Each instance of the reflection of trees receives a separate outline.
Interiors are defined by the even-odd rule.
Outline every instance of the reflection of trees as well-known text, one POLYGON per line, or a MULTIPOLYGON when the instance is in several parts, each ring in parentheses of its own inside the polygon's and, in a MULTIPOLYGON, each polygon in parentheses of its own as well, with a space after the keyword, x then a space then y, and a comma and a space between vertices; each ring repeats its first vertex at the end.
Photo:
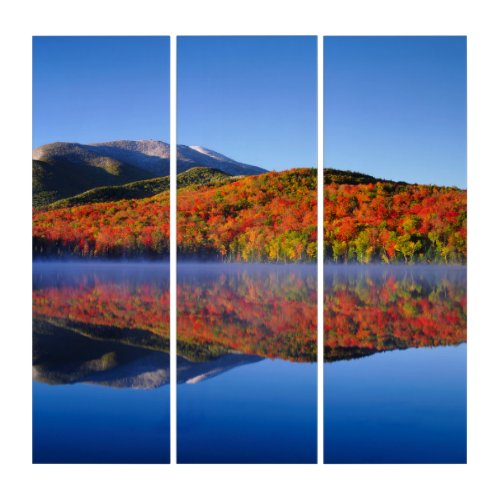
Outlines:
MULTIPOLYGON (((314 361, 316 357, 317 302, 315 273, 283 269, 279 272, 246 272, 180 273, 177 292, 177 333, 179 354, 194 361, 214 359, 231 351, 271 358, 278 358, 299 361, 314 361)), ((369 272, 365 271, 328 272, 325 281, 325 360, 347 359, 386 350, 457 344, 466 341, 466 299, 465 270, 448 269, 444 274, 430 270, 369 272)), ((169 315, 169 288, 153 282, 119 282, 94 279, 35 289, 33 293, 33 313, 36 318, 79 330, 96 337, 164 351, 168 349, 169 315)))
POLYGON ((316 327, 317 309, 316 280, 314 274, 286 273, 269 273, 251 274, 243 272, 214 275, 206 280, 196 279, 184 279, 179 282, 177 302, 178 306, 177 339, 185 345, 214 344, 248 354, 254 354, 270 358, 281 358, 302 361, 312 361, 316 359, 316 327))
POLYGON ((169 335, 169 290, 154 283, 108 282, 96 279, 89 281, 84 281, 80 284, 72 284, 64 286, 41 288, 33 291, 33 312, 35 316, 63 320, 73 323, 90 324, 94 326, 111 327, 118 329, 127 329, 142 330, 165 337, 169 335))
POLYGON ((450 271, 432 276, 432 271, 370 273, 360 272, 352 276, 346 275, 330 275, 325 282, 325 341, 325 359, 330 360, 352 358, 376 352, 413 347, 427 347, 445 345, 455 345, 466 341, 466 297, 465 270, 460 270, 456 273, 450 271))

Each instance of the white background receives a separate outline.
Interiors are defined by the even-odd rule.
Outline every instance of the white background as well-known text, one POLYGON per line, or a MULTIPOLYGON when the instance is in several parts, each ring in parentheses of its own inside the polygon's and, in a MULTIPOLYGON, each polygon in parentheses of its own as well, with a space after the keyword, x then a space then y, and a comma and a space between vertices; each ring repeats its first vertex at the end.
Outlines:
POLYGON ((29 498, 45 499, 212 498, 321 498, 325 497, 382 499, 500 498, 497 476, 499 472, 499 368, 500 306, 497 282, 500 278, 496 264, 500 247, 499 118, 499 17, 494 9, 495 1, 349 1, 339 2, 253 0, 249 2, 211 0, 199 1, 62 1, 44 0, 4 4, 1 13, 1 170, 1 241, 2 285, 0 289, 2 347, 0 369, 1 497, 6 499, 29 498), (31 37, 35 35, 219 35, 468 35, 468 194, 469 198, 468 333, 468 465, 372 466, 185 466, 31 466, 31 168, 31 37))

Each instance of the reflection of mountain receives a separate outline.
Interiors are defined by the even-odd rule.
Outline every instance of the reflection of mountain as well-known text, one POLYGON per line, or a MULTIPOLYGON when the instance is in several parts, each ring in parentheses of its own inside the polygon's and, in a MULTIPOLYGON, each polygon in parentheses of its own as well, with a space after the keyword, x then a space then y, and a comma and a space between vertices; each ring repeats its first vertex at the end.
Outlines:
MULTIPOLYGON (((73 265, 69 271, 60 266, 44 265, 35 267, 33 298, 33 378, 38 381, 53 384, 92 383, 115 387, 152 388, 169 383, 169 312, 168 267, 163 265, 129 266, 101 266, 93 267, 73 265)), ((242 365, 259 361, 261 357, 233 352, 226 346, 202 344, 195 346, 178 343, 178 383, 196 383, 242 365)))
POLYGON ((214 377, 234 368, 261 361, 263 358, 256 356, 237 353, 227 353, 218 358, 202 362, 193 362, 181 357, 177 358, 178 367, 177 374, 178 383, 194 384, 214 377))
POLYGON ((169 357, 168 353, 125 343, 118 339, 102 340, 92 336, 92 327, 88 327, 89 335, 82 334, 75 330, 46 321, 35 319, 33 325, 33 376, 35 380, 53 384, 64 384, 82 382, 88 382, 118 387, 130 387, 139 388, 156 387, 169 382, 169 357))
POLYGON ((169 268, 165 265, 102 265, 90 266, 74 264, 70 266, 46 264, 34 266, 33 283, 33 374, 35 380, 57 384, 87 382, 119 387, 147 388, 159 386, 169 382, 169 268))
MULTIPOLYGON (((122 341, 116 333, 111 340, 105 340, 96 333, 91 325, 77 329, 67 328, 48 321, 34 319, 33 327, 33 380, 50 384, 90 383, 114 387, 145 389, 161 386, 170 383, 170 361, 168 352, 157 349, 153 349, 144 342, 142 347, 122 341)), ((228 353, 216 359, 211 359, 201 362, 193 362, 178 356, 178 383, 197 383, 220 374, 233 368, 258 361, 263 358, 235 353, 228 353)))

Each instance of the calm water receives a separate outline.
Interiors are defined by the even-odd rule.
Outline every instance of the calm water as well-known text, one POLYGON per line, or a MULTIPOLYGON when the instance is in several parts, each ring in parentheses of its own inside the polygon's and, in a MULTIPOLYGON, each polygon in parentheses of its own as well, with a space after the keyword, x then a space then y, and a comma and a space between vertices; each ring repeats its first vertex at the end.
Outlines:
MULTIPOLYGON (((466 458, 466 269, 457 267, 325 266, 325 463, 464 463, 466 458)), ((316 267, 305 266, 181 264, 178 269, 177 313, 178 416, 178 461, 182 463, 315 463, 317 434, 316 267)), ((169 463, 169 265, 153 264, 34 264, 33 275, 33 461, 39 463, 169 463)))
POLYGON ((183 463, 316 463, 317 424, 316 303, 316 270, 315 266, 233 265, 183 265, 178 268, 178 317, 177 322, 178 356, 190 366, 199 366, 198 374, 192 378, 185 377, 183 367, 179 365, 179 380, 177 401, 178 437, 178 462, 183 463))
POLYGON ((168 265, 154 264, 36 264, 33 268, 33 460, 37 463, 168 463, 170 451, 169 366, 169 272, 168 265))
POLYGON ((325 463, 465 463, 466 457, 466 269, 449 267, 356 267, 344 268, 325 266, 325 370, 324 374, 325 408, 325 463))

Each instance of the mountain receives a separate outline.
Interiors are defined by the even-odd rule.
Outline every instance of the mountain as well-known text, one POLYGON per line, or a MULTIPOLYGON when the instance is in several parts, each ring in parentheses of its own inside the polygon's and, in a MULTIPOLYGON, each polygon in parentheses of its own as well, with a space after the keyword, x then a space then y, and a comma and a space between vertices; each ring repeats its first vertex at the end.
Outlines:
POLYGON ((170 145, 161 141, 151 140, 140 140, 136 141, 124 140, 90 144, 88 147, 93 151, 100 155, 112 157, 127 164, 133 165, 143 170, 152 174, 156 177, 168 175, 170 163, 170 145))
POLYGON ((202 166, 217 169, 225 173, 233 176, 240 175, 256 175, 267 172, 266 170, 258 167, 241 163, 216 152, 200 146, 189 146, 179 145, 177 148, 177 170, 179 173, 196 166, 202 166))
POLYGON ((116 176, 119 166, 128 166, 141 173, 142 178, 147 175, 156 177, 169 174, 170 146, 160 141, 147 140, 149 141, 115 141, 102 143, 86 144, 59 142, 47 144, 33 150, 32 156, 33 160, 42 160, 49 163, 67 164, 97 167, 105 170, 116 176))
MULTIPOLYGON (((33 207, 41 207, 62 199, 77 195, 95 188, 121 185, 143 180, 167 176, 169 172, 170 158, 170 145, 164 142, 151 140, 125 141, 85 144, 58 142, 45 145, 33 150, 32 156, 33 160, 33 207)), ((197 146, 186 146, 178 145, 178 172, 183 172, 195 167, 208 167, 229 175, 251 175, 263 173, 264 169, 241 163, 213 151, 197 146)))
POLYGON ((138 166, 129 164, 115 157, 107 156, 93 150, 88 146, 70 143, 53 143, 33 150, 33 167, 32 171, 33 185, 33 206, 38 207, 66 197, 75 195, 96 187, 103 186, 119 185, 148 178, 157 177, 152 173, 138 166))
MULTIPOLYGON (((151 140, 140 140, 136 141, 123 140, 85 145, 85 149, 103 157, 110 157, 127 164, 135 166, 157 176, 169 175, 170 145, 161 141, 151 140)), ((177 168, 179 173, 196 166, 207 167, 217 169, 230 175, 252 175, 267 172, 261 168, 236 161, 224 155, 200 146, 177 145, 177 168)))

